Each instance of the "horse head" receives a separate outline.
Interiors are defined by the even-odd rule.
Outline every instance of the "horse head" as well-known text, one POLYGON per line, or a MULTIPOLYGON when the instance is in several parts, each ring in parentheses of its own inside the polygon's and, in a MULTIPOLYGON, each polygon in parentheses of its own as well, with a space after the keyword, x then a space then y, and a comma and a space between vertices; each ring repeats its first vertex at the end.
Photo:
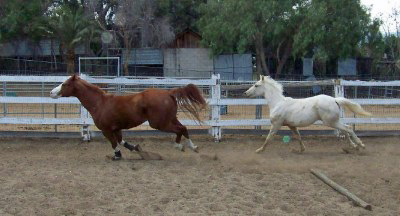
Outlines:
POLYGON ((61 84, 55 88, 50 92, 50 96, 53 98, 66 97, 75 96, 77 88, 76 87, 77 81, 78 83, 80 79, 78 75, 73 75, 70 77, 65 81, 61 84))
POLYGON ((261 75, 260 76, 260 80, 258 81, 251 87, 246 91, 245 90, 244 94, 249 97, 263 96, 265 91, 265 81, 268 77, 266 78, 265 76, 261 75))
POLYGON ((264 96, 268 97, 267 96, 266 94, 271 95, 283 95, 283 89, 282 85, 273 79, 271 77, 267 76, 260 75, 260 80, 258 81, 244 93, 247 96, 251 97, 264 96))

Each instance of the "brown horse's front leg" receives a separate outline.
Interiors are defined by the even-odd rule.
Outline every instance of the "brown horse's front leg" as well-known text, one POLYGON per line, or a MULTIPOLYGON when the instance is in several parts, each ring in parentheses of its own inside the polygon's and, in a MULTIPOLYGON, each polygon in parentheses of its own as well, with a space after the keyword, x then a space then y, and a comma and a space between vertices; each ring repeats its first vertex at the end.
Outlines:
POLYGON ((114 155, 111 159, 114 161, 123 159, 122 158, 122 155, 120 150, 117 145, 118 145, 117 136, 113 131, 102 131, 103 135, 110 141, 114 150, 114 155))
POLYGON ((117 141, 118 143, 131 151, 135 151, 140 152, 142 151, 142 149, 139 144, 130 144, 124 140, 122 138, 122 134, 121 130, 117 131, 115 133, 117 137, 117 141))

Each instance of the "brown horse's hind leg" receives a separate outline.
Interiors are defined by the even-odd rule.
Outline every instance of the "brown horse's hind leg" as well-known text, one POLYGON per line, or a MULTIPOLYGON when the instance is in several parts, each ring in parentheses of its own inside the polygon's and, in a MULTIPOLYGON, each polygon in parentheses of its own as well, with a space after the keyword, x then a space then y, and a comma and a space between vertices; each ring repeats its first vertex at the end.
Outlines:
POLYGON ((178 126, 180 132, 177 133, 176 142, 177 143, 179 144, 181 140, 181 136, 183 135, 188 141, 187 146, 188 144, 189 148, 196 152, 198 152, 198 146, 194 145, 190 138, 186 127, 183 125, 175 118, 173 122, 174 124, 178 126))
POLYGON ((118 145, 118 137, 115 132, 111 131, 102 131, 103 135, 111 142, 112 147, 114 150, 114 157, 113 155, 112 160, 120 160, 122 159, 122 155, 120 150, 117 145, 118 145))
POLYGON ((184 126, 175 118, 170 123, 165 126, 160 128, 155 128, 157 129, 166 132, 171 132, 177 134, 175 147, 180 150, 183 151, 184 151, 184 145, 180 144, 182 135, 186 138, 188 139, 188 146, 193 150, 196 152, 197 152, 198 147, 194 145, 191 141, 186 127, 184 126))
POLYGON ((139 144, 134 145, 134 144, 132 145, 127 142, 126 141, 122 139, 122 134, 121 130, 117 131, 116 130, 115 134, 117 138, 117 143, 123 146, 131 151, 135 151, 134 150, 138 152, 142 151, 142 149, 139 144))

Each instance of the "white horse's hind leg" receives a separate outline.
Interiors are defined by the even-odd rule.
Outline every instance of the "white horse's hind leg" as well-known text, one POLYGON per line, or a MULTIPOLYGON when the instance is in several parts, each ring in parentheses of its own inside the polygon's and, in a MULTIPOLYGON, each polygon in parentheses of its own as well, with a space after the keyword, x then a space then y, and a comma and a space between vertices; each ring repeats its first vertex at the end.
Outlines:
POLYGON ((268 135, 264 143, 261 147, 256 150, 256 153, 260 153, 260 152, 264 151, 266 146, 270 140, 274 136, 281 126, 277 126, 273 125, 272 126, 268 135))
POLYGON ((305 151, 305 147, 301 139, 300 133, 299 132, 297 128, 297 127, 288 126, 291 130, 293 133, 295 138, 299 141, 300 147, 300 149, 301 147, 300 152, 304 152, 305 151))
POLYGON ((347 136, 350 135, 350 140, 351 138, 354 142, 356 144, 361 147, 364 148, 365 148, 365 146, 362 142, 357 136, 352 129, 345 125, 338 122, 335 122, 337 123, 331 126, 333 127, 340 130, 344 132, 347 136))
POLYGON ((353 141, 351 138, 350 134, 346 132, 343 132, 346 139, 347 138, 349 141, 351 146, 354 148, 358 149, 358 147, 353 141))

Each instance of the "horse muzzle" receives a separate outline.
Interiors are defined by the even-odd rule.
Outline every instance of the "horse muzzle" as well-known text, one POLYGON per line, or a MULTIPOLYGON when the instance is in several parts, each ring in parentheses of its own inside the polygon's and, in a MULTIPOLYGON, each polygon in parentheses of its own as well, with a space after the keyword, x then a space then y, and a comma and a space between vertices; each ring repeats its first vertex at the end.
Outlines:
POLYGON ((56 99, 60 97, 61 97, 61 95, 59 91, 54 91, 53 89, 50 93, 50 97, 54 99, 56 99))
POLYGON ((61 85, 58 86, 50 91, 50 97, 54 99, 56 99, 60 97, 61 97, 61 85))

